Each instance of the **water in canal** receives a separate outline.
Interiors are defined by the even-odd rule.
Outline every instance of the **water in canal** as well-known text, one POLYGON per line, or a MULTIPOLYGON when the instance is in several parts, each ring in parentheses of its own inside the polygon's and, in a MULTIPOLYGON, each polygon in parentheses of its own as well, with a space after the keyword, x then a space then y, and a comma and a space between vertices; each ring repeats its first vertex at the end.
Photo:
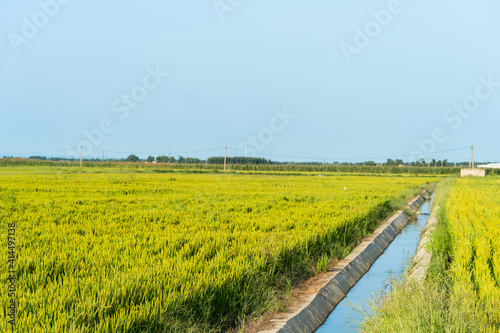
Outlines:
MULTIPOLYGON (((360 312, 354 310, 353 306, 359 309, 366 309, 372 296, 384 288, 389 278, 394 277, 404 272, 405 264, 415 256, 420 240, 421 233, 424 229, 429 217, 428 215, 418 215, 418 220, 410 222, 394 240, 380 257, 374 263, 370 269, 349 292, 346 297, 337 306, 323 325, 315 333, 350 332, 357 332, 356 326, 359 325, 361 318, 360 312)), ((426 201, 419 211, 425 214, 430 214, 430 202, 426 201)))

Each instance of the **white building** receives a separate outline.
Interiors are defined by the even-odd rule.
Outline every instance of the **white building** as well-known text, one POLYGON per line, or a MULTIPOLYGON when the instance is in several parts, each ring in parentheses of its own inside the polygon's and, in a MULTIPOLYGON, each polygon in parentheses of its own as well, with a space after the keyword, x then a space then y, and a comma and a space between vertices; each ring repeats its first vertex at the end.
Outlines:
POLYGON ((496 164, 491 164, 477 166, 480 168, 487 169, 489 168, 492 169, 500 169, 500 163, 494 163, 496 164))

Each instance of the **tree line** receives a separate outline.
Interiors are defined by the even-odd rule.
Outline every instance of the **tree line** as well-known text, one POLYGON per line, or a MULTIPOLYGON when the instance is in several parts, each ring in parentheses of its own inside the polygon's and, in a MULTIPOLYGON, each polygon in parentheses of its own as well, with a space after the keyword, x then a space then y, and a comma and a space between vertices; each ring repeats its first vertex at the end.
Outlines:
MULTIPOLYGON (((174 157, 170 156, 165 156, 161 155, 163 156, 157 156, 156 158, 153 156, 148 156, 148 157, 145 161, 145 162, 152 163, 156 162, 157 163, 167 163, 188 164, 200 164, 204 162, 205 161, 201 161, 199 158, 187 157, 179 156, 178 160, 174 157)), ((138 156, 132 154, 128 156, 127 161, 130 162, 137 162, 141 161, 138 156)))
MULTIPOLYGON (((363 162, 331 162, 325 163, 316 161, 304 162, 285 162, 273 161, 269 159, 253 157, 227 157, 227 165, 294 165, 317 166, 322 166, 326 165, 335 166, 383 166, 396 167, 400 166, 413 167, 454 167, 455 163, 451 162, 447 159, 441 160, 432 159, 427 161, 423 159, 411 162, 405 162, 401 159, 388 159, 384 162, 367 161, 363 162)), ((202 160, 198 158, 180 156, 176 158, 172 156, 150 156, 146 159, 142 159, 134 154, 130 154, 127 158, 119 159, 106 159, 107 162, 138 162, 159 163, 182 164, 199 164, 220 165, 224 164, 224 156, 210 157, 206 160, 202 160)), ((29 160, 48 161, 75 161, 80 160, 75 158, 52 157, 40 156, 30 156, 29 160)), ((98 158, 84 158, 83 160, 89 162, 105 161, 98 158)), ((455 167, 468 167, 469 162, 457 162, 455 167)), ((10 156, 3 156, 3 159, 13 159, 16 157, 10 156)), ((491 162, 482 162, 477 164, 487 164, 491 162)))
MULTIPOLYGON (((240 164, 241 165, 271 165, 274 163, 270 160, 267 160, 263 158, 247 157, 227 157, 227 159, 226 163, 232 165, 240 164)), ((224 161, 225 157, 211 157, 207 159, 207 164, 224 164, 224 161)))

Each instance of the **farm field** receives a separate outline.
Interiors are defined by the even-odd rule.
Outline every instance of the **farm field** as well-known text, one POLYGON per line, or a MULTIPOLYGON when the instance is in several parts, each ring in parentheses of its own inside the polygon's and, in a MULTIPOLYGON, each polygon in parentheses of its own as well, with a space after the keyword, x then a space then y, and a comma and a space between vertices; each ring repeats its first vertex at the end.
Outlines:
POLYGON ((446 204, 447 214, 451 238, 453 259, 450 270, 453 283, 452 296, 462 305, 466 315, 472 314, 481 316, 480 320, 496 330, 500 329, 500 182, 499 178, 489 178, 485 180, 471 179, 460 179, 455 187, 451 190, 450 197, 446 204))
MULTIPOLYGON (((162 332, 191 330, 195 332, 223 331, 242 323, 248 318, 274 309, 284 294, 299 282, 314 274, 328 258, 345 256, 360 239, 371 231, 396 208, 394 202, 405 200, 417 192, 422 184, 439 181, 439 177, 391 176, 351 176, 330 174, 324 177, 222 174, 134 173, 115 172, 111 169, 98 173, 68 173, 53 167, 48 173, 33 174, 0 168, 0 216, 2 220, 1 239, 7 239, 8 224, 16 223, 17 288, 18 308, 17 328, 19 332, 162 332)), ((0 256, 2 281, 7 279, 7 251, 2 250, 0 256)), ((9 330, 6 308, 0 312, 0 332, 9 330)), ((2 292, 0 298, 3 305, 9 302, 7 292, 2 292)))

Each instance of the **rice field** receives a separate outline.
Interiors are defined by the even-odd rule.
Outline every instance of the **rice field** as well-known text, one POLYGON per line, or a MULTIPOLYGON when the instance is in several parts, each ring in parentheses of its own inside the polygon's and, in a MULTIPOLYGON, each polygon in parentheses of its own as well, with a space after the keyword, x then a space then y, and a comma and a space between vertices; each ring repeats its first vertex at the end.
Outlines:
POLYGON ((453 284, 453 297, 465 302, 464 307, 475 310, 476 315, 480 314, 485 322, 493 328, 500 329, 500 182, 498 178, 468 179, 460 179, 450 193, 450 197, 446 204, 452 244, 453 261, 450 268, 453 284))
MULTIPOLYGON (((12 169, 0 170, 0 195, 1 239, 6 240, 11 226, 15 224, 16 236, 15 243, 18 305, 16 327, 19 332, 123 332, 224 331, 241 323, 247 318, 272 310, 287 291, 299 282, 314 274, 319 260, 345 256, 361 238, 369 233, 394 210, 393 200, 408 198, 423 184, 437 181, 435 177, 398 176, 351 176, 330 174, 324 177, 226 174, 138 173, 108 171, 101 173, 67 173, 54 167, 47 173, 16 172, 12 169)), ((7 242, 1 241, 5 249, 0 252, 2 282, 7 280, 8 260, 7 242)), ((0 332, 10 331, 7 306, 0 313, 0 332)), ((10 299, 5 286, 0 294, 1 304, 8 304, 10 299)), ((484 272, 484 267, 478 266, 478 272, 484 272)))

